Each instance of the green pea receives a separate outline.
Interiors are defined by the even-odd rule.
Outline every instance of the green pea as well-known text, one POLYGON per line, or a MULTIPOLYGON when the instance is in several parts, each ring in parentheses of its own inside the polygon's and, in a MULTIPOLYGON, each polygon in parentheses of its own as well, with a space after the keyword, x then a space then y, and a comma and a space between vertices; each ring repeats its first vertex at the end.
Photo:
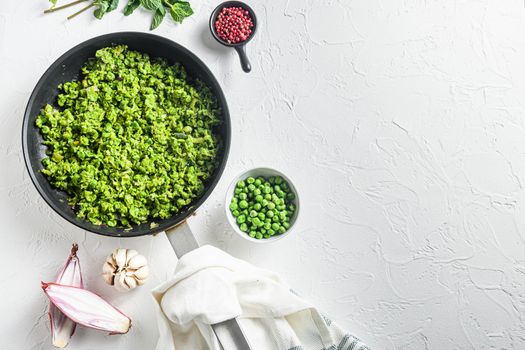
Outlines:
POLYGON ((271 225, 271 228, 276 231, 278 230, 280 226, 279 223, 275 222, 271 225))
POLYGON ((258 215, 257 211, 253 210, 251 210, 250 213, 250 217, 254 217, 258 216, 258 215))
POLYGON ((259 203, 261 203, 263 201, 263 197, 261 195, 257 195, 255 198, 255 200, 259 203))
POLYGON ((238 181, 237 186, 237 187, 242 188, 246 186, 245 181, 242 180, 238 181))
POLYGON ((274 190, 276 193, 281 191, 281 189, 279 185, 275 185, 274 188, 274 190))
POLYGON ((257 217, 255 217, 252 222, 253 222, 254 225, 259 226, 259 225, 261 222, 259 218, 257 217))
POLYGON ((271 228, 271 224, 269 222, 265 222, 264 226, 263 227, 267 230, 269 230, 271 228))
POLYGON ((272 218, 274 216, 274 212, 272 211, 267 211, 266 216, 270 218, 272 218))
POLYGON ((264 186, 263 189, 263 193, 268 194, 272 193, 272 188, 269 186, 264 186))
POLYGON ((276 178, 272 176, 272 177, 269 178, 269 180, 270 184, 274 184, 276 179, 276 178))
POLYGON ((246 232, 248 231, 248 225, 247 227, 246 223, 241 223, 239 227, 241 231, 246 232))
POLYGON ((290 223, 289 222, 285 222, 281 225, 286 229, 288 229, 290 227, 290 223))
POLYGON ((283 182, 283 178, 279 176, 278 175, 275 179, 275 184, 277 185, 279 185, 283 182))
POLYGON ((272 195, 270 194, 265 194, 264 197, 264 199, 268 201, 272 200, 272 195))
POLYGON ((253 184, 255 181, 256 180, 252 177, 248 177, 246 180, 247 183, 249 184, 253 184))
POLYGON ((275 209, 276 206, 275 203, 271 202, 269 202, 267 206, 268 209, 271 210, 275 209))
POLYGON ((285 209, 287 207, 283 204, 280 204, 276 206, 277 209, 281 211, 285 209))
POLYGON ((239 215, 236 220, 238 224, 241 224, 245 222, 246 221, 246 217, 243 215, 239 215))
POLYGON ((278 231, 281 235, 282 234, 286 232, 286 229, 282 226, 281 225, 278 231))
POLYGON ((259 231, 258 233, 257 231, 256 236, 255 238, 258 239, 262 239, 263 237, 263 236, 259 231))
POLYGON ((272 221, 275 222, 279 222, 280 220, 279 216, 277 215, 275 215, 272 217, 272 221))
POLYGON ((238 217, 240 214, 241 213, 237 210, 233 210, 232 213, 232 214, 234 217, 238 217))
POLYGON ((275 235, 275 231, 273 229, 269 229, 268 231, 267 229, 267 233, 271 236, 275 235))
POLYGON ((232 211, 238 209, 238 204, 236 202, 232 202, 229 207, 232 211))
POLYGON ((259 213, 258 214, 259 219, 264 221, 265 217, 265 214, 261 212, 259 213))
POLYGON ((257 178, 254 183, 256 186, 260 186, 262 183, 261 179, 259 178, 257 178))
POLYGON ((252 184, 251 184, 247 186, 248 190, 248 191, 253 192, 255 190, 255 186, 252 184))
POLYGON ((263 199, 263 201, 261 203, 263 207, 266 207, 268 204, 269 203, 267 199, 263 199))
POLYGON ((253 238, 257 237, 256 236, 256 231, 253 231, 253 230, 249 232, 249 236, 253 238))
POLYGON ((261 193, 262 193, 260 189, 256 189, 252 192, 257 196, 257 195, 261 195, 261 193))
POLYGON ((269 234, 265 234, 263 237, 267 239, 271 237, 270 236, 269 234))
POLYGON ((239 207, 244 209, 245 208, 249 207, 248 206, 248 202, 245 200, 241 200, 239 203, 239 207))
POLYGON ((295 198, 295 194, 291 192, 287 194, 286 199, 289 201, 293 201, 295 198))
POLYGON ((290 211, 295 211, 296 207, 294 204, 290 204, 289 203, 288 208, 290 211))
POLYGON ((232 197, 232 200, 230 201, 237 203, 238 202, 238 198, 236 196, 232 197))
POLYGON ((254 206, 254 210, 257 210, 258 211, 262 209, 262 207, 261 203, 256 203, 254 206))
POLYGON ((283 198, 286 196, 286 195, 284 191, 280 190, 281 191, 277 191, 277 193, 278 197, 283 198))
POLYGON ((234 190, 235 194, 239 194, 243 191, 242 190, 241 188, 237 188, 234 190))
POLYGON ((246 200, 248 196, 246 193, 240 193, 238 197, 240 198, 238 199, 245 200, 246 200))
POLYGON ((264 228, 259 228, 259 232, 263 234, 267 233, 267 230, 264 228))

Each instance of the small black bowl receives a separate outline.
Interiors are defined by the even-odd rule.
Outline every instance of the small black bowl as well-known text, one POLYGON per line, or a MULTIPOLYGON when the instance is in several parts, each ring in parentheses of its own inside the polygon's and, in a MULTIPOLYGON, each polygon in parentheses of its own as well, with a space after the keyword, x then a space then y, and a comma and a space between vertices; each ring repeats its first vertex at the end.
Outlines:
POLYGON ((245 45, 252 39, 255 34, 257 27, 257 21, 255 13, 251 7, 244 3, 240 1, 227 1, 222 3, 215 8, 211 14, 209 22, 209 26, 213 37, 221 44, 225 46, 232 47, 236 50, 239 55, 240 60, 242 68, 247 73, 251 71, 251 65, 249 60, 246 54, 246 50, 245 45), (228 7, 240 7, 248 12, 252 19, 253 25, 252 32, 248 38, 244 41, 239 43, 229 43, 221 39, 218 35, 215 28, 215 23, 219 14, 223 9, 228 7))

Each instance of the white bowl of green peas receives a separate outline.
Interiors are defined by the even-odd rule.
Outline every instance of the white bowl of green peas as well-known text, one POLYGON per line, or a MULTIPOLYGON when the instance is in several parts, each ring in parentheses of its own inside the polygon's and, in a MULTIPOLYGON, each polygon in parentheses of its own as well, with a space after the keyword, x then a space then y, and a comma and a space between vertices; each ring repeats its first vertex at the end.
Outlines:
POLYGON ((263 243, 275 241, 282 238, 290 233, 297 219, 299 212, 299 197, 296 189, 291 180, 282 173, 274 169, 266 167, 259 167, 244 172, 236 177, 228 188, 225 205, 227 218, 233 229, 243 238, 256 243, 263 243))

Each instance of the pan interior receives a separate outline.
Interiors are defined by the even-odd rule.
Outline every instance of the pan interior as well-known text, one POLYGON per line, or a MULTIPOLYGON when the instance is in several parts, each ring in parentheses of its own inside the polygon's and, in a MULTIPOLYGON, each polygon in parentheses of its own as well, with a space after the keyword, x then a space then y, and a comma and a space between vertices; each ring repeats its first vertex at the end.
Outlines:
POLYGON ((224 95, 218 83, 205 64, 189 51, 183 47, 167 39, 150 34, 129 32, 109 34, 91 39, 73 48, 60 57, 44 74, 33 91, 25 111, 23 129, 23 147, 26 164, 34 184, 39 192, 49 205, 63 217, 75 225, 92 232, 110 236, 133 237, 162 231, 183 221, 207 198, 215 186, 224 168, 229 150, 230 136, 230 123, 228 109, 224 95), (57 87, 65 82, 79 79, 81 68, 87 60, 94 57, 96 51, 101 48, 121 44, 127 45, 130 49, 148 54, 153 58, 164 58, 171 64, 178 62, 184 66, 190 79, 200 79, 211 88, 222 111, 220 118, 222 122, 216 131, 223 144, 218 156, 219 164, 211 178, 206 183, 206 188, 203 194, 188 206, 168 219, 158 219, 153 220, 157 226, 153 227, 148 223, 133 225, 131 229, 113 228, 93 224, 86 220, 78 218, 68 203, 68 195, 64 192, 54 188, 40 171, 43 167, 41 161, 46 155, 42 137, 38 129, 34 124, 41 108, 49 103, 53 105, 59 92, 57 87))

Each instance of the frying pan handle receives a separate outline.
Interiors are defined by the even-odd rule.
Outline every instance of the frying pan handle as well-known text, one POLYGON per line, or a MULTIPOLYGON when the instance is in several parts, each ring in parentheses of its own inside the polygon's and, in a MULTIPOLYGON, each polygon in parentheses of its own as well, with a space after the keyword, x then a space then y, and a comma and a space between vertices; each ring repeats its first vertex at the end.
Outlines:
MULTIPOLYGON (((237 319, 231 319, 220 323, 211 325, 214 332, 223 350, 250 350, 251 348, 239 324, 237 319)), ((166 230, 166 235, 176 254, 177 258, 181 257, 192 250, 197 249, 199 246, 186 220, 180 224, 172 228, 166 230)))
POLYGON ((172 246, 178 259, 180 258, 185 254, 199 247, 199 245, 196 240, 187 222, 188 221, 184 221, 176 226, 168 229, 165 231, 168 239, 172 246))

